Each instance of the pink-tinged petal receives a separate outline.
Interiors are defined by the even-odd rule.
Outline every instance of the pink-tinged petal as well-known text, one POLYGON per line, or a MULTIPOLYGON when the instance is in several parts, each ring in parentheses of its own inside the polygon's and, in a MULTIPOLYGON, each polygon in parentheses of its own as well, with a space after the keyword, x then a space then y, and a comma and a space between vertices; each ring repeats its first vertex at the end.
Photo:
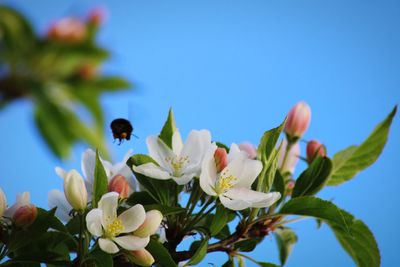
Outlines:
POLYGON ((307 162, 310 163, 317 157, 322 157, 326 156, 327 152, 326 151, 326 147, 317 140, 312 140, 307 143, 306 153, 307 155, 307 162))
POLYGON ((142 238, 132 235, 126 235, 124 236, 120 236, 113 239, 118 245, 127 250, 135 250, 142 249, 146 247, 150 240, 150 237, 146 237, 142 238))
POLYGON ((284 129, 285 132, 291 139, 296 140, 301 137, 308 128, 311 118, 311 110, 307 103, 303 102, 299 102, 290 110, 284 129))
POLYGON ((108 239, 102 238, 101 238, 98 240, 100 248, 105 252, 109 253, 110 254, 118 253, 119 249, 115 243, 108 239))
POLYGON ((285 156, 287 145, 287 140, 285 139, 284 138, 281 148, 279 152, 278 165, 282 173, 288 172, 293 173, 299 159, 300 153, 300 147, 299 143, 293 144, 289 151, 284 166, 283 164, 284 154, 285 156))

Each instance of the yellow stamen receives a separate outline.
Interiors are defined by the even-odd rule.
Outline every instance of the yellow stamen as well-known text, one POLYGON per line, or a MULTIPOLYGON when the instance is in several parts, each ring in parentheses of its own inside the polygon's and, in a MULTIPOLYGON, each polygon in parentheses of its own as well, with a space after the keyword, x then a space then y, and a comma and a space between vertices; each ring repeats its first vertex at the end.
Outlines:
POLYGON ((215 189, 218 194, 221 194, 232 188, 234 184, 237 179, 235 176, 229 174, 227 170, 225 170, 220 176, 216 184, 216 188, 215 189))
POLYGON ((176 177, 178 177, 182 176, 182 170, 183 166, 189 163, 189 159, 188 156, 183 156, 185 157, 169 157, 165 158, 166 161, 170 163, 171 166, 173 171, 173 175, 176 177))
POLYGON ((117 218, 110 222, 112 223, 107 224, 107 226, 105 230, 105 235, 108 237, 114 237, 120 234, 125 228, 123 225, 121 220, 117 218))

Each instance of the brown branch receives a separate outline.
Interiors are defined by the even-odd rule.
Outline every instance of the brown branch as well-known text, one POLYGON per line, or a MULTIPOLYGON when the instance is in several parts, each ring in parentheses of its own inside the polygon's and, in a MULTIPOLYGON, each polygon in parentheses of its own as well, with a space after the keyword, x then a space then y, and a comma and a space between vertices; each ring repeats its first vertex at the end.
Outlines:
MULTIPOLYGON (((275 230, 275 224, 279 222, 283 218, 279 216, 272 219, 268 219, 256 221, 252 224, 246 225, 244 223, 240 223, 234 233, 225 239, 220 241, 216 243, 210 244, 207 249, 207 253, 214 252, 225 252, 229 254, 235 252, 234 244, 239 241, 247 239, 259 238, 263 238, 271 232, 275 230)), ((190 259, 193 255, 195 251, 180 251, 172 253, 173 257, 176 262, 184 261, 190 259)))

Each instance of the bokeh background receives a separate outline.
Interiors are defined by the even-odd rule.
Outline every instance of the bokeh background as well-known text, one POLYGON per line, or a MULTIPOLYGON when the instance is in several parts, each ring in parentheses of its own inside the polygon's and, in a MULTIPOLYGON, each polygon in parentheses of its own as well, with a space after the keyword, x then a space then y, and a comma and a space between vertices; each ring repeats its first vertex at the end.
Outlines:
MULTIPOLYGON (((159 132, 169 108, 173 107, 178 126, 184 136, 192 129, 208 128, 212 133, 214 138, 225 143, 248 141, 256 144, 264 131, 278 125, 292 105, 301 100, 307 101, 312 109, 312 124, 304 138, 315 138, 325 142, 330 155, 350 145, 360 143, 379 121, 383 119, 400 99, 400 2, 396 0, 324 1, 203 1, 88 1, 12 0, 1 2, 24 12, 34 23, 38 32, 46 33, 49 23, 67 15, 84 15, 91 7, 102 6, 108 10, 109 18, 101 30, 100 43, 112 51, 113 56, 102 72, 122 74, 135 84, 134 90, 116 94, 104 95, 102 101, 107 121, 104 129, 109 132, 108 123, 116 117, 130 118, 140 139, 134 139, 119 146, 113 143, 111 132, 107 136, 114 160, 121 160, 127 150, 133 148, 135 152, 146 153, 145 136, 159 132)), ((26 101, 18 101, 0 112, 0 185, 6 193, 9 202, 13 201, 18 192, 29 190, 34 203, 47 208, 47 192, 54 188, 62 189, 62 181, 54 173, 54 166, 80 169, 80 156, 86 145, 82 144, 75 146, 71 159, 62 162, 52 155, 40 137, 32 120, 32 105, 26 101)), ((387 145, 377 163, 346 184, 336 188, 327 188, 319 194, 322 198, 330 199, 365 222, 375 234, 381 250, 383 267, 399 266, 398 258, 400 185, 399 171, 400 123, 396 116, 387 145)), ((287 267, 354 266, 349 256, 344 252, 327 226, 317 230, 315 221, 308 220, 291 225, 297 232, 299 239, 288 262, 287 267)), ((275 241, 267 238, 251 255, 262 261, 279 262, 275 241)), ((227 259, 223 253, 209 254, 200 266, 212 263, 219 267, 227 259)), ((305 166, 299 164, 297 174, 305 166)))

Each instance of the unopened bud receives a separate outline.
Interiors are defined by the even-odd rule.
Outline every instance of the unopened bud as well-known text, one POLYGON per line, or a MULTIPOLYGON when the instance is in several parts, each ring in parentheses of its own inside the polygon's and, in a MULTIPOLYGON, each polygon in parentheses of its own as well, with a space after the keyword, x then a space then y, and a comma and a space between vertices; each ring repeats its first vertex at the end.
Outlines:
POLYGON ((284 139, 281 148, 279 152, 278 165, 280 170, 282 174, 289 172, 289 173, 293 173, 296 166, 298 162, 300 153, 300 147, 299 143, 292 144, 289 148, 289 151, 287 151, 287 146, 289 145, 286 139, 284 139))
POLYGON ((79 76, 80 77, 85 80, 90 80, 94 78, 97 74, 97 69, 95 65, 87 64, 83 64, 85 65, 80 66, 77 73, 79 76))
POLYGON ((36 206, 32 204, 28 204, 20 207, 16 210, 12 218, 15 224, 20 227, 24 226, 28 226, 32 224, 36 219, 37 215, 37 210, 36 206))
POLYGON ((122 199, 128 198, 130 189, 130 186, 128 182, 123 175, 115 175, 111 180, 108 185, 108 191, 111 192, 115 192, 119 193, 119 197, 122 199))
POLYGON ((75 18, 63 18, 53 24, 50 28, 48 32, 48 37, 55 40, 64 42, 73 43, 79 43, 83 41, 86 37, 87 33, 86 25, 80 20, 75 18))
POLYGON ((152 265, 155 261, 152 255, 145 249, 139 249, 141 250, 130 251, 130 258, 132 262, 140 266, 152 266, 152 265))
POLYGON ((163 218, 163 216, 161 212, 157 210, 151 210, 147 212, 146 211, 146 216, 145 220, 141 226, 136 230, 132 233, 136 236, 141 237, 145 237, 155 234, 158 229, 163 218))
POLYGON ((240 150, 246 152, 249 158, 251 159, 255 159, 257 156, 257 151, 255 147, 250 143, 243 143, 239 145, 240 150))
POLYGON ((1 188, 0 189, 0 218, 2 217, 7 207, 7 203, 5 195, 1 188))
POLYGON ((306 150, 307 154, 307 161, 308 163, 312 163, 312 162, 315 158, 319 156, 323 157, 327 155, 325 146, 318 141, 317 140, 313 140, 309 142, 308 141, 306 150))
POLYGON ((103 8, 98 7, 91 10, 88 16, 88 22, 93 25, 98 26, 102 23, 103 23, 106 17, 107 13, 105 9, 103 8))
POLYGON ((217 172, 221 172, 228 164, 228 156, 226 151, 225 148, 222 148, 218 147, 215 151, 214 156, 217 172))
POLYGON ((86 209, 87 203, 87 198, 88 200, 87 192, 84 181, 81 175, 75 170, 70 170, 72 171, 68 172, 64 180, 64 192, 67 199, 71 206, 76 210, 82 211, 86 209))
POLYGON ((308 128, 310 123, 311 117, 311 110, 308 104, 304 102, 299 102, 290 110, 284 129, 285 132, 288 138, 289 142, 296 142, 305 132, 308 128))

